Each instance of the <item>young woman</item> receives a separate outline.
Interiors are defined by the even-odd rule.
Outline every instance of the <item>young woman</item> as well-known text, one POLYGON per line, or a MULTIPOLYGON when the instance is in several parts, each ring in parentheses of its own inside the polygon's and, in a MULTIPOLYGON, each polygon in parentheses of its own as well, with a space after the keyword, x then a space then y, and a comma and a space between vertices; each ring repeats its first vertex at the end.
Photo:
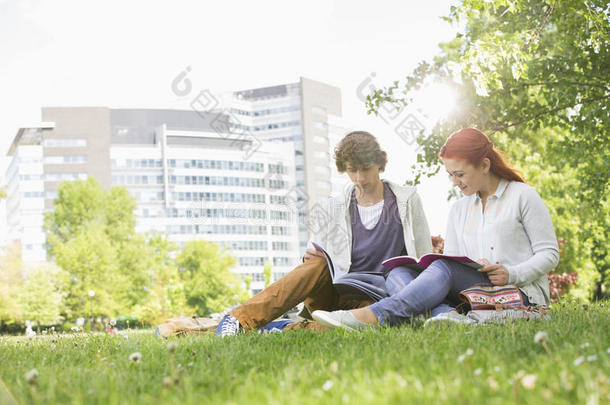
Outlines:
MULTIPOLYGON (((419 275, 405 268, 397 269, 396 277, 405 280, 401 289, 390 297, 366 307, 350 311, 315 311, 312 315, 318 321, 328 326, 355 329, 378 325, 395 325, 435 308, 444 301, 455 304, 460 291, 476 285, 502 285, 513 284, 519 287, 525 305, 549 305, 549 291, 547 273, 557 266, 559 255, 558 245, 550 215, 540 196, 531 186, 527 185, 521 175, 506 162, 485 134, 473 128, 465 128, 452 134, 441 149, 439 155, 454 185, 460 189, 464 197, 455 203, 450 212, 445 243, 445 255, 467 256, 485 265, 478 271, 452 261, 437 260, 419 275)), ((465 318, 452 311, 436 315, 441 319, 468 322, 465 318)))

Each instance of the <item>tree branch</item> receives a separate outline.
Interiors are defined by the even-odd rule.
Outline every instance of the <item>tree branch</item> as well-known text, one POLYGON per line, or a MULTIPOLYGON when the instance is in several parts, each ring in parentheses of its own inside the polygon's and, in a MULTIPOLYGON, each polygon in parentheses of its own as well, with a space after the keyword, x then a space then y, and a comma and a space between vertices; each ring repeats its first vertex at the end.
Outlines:
POLYGON ((511 90, 525 87, 542 86, 555 85, 566 84, 587 87, 594 87, 602 89, 610 92, 610 86, 605 85, 601 84, 584 82, 570 81, 558 81, 556 82, 550 82, 528 83, 523 83, 518 85, 512 86, 508 86, 503 89, 507 90, 511 90))
POLYGON ((605 99, 610 99, 610 95, 603 96, 587 99, 581 101, 576 104, 560 106, 548 110, 542 111, 532 116, 516 122, 504 125, 505 126, 491 128, 492 133, 497 132, 503 131, 511 127, 517 126, 527 122, 531 121, 540 117, 547 114, 563 110, 567 108, 573 107, 574 105, 581 104, 589 103, 605 99))

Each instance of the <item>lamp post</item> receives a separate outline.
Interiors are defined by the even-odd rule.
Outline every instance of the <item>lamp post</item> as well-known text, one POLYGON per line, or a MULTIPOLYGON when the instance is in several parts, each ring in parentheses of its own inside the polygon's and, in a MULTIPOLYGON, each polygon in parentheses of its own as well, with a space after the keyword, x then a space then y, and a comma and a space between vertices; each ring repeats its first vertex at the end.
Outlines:
POLYGON ((92 300, 95 295, 95 293, 93 290, 89 290, 88 294, 89 298, 91 324, 90 329, 92 333, 93 331, 93 315, 92 300))

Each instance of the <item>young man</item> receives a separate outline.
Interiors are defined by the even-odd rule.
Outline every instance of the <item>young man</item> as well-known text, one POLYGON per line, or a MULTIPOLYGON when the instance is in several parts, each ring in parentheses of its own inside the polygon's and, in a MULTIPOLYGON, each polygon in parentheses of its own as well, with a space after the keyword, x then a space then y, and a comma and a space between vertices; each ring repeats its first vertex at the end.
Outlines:
MULTIPOLYGON (((387 161, 386 153, 382 151, 375 137, 368 132, 356 131, 346 135, 335 149, 335 161, 339 173, 347 172, 352 184, 346 188, 343 194, 328 201, 328 207, 312 239, 326 249, 336 267, 335 272, 383 272, 381 261, 399 255, 422 256, 432 251, 431 237, 420 199, 414 187, 400 186, 380 179, 380 173, 384 171, 387 161)), ((216 333, 222 336, 233 335, 245 329, 260 328, 300 303, 304 302, 303 316, 311 318, 310 314, 315 310, 359 309, 372 303, 370 299, 343 296, 335 289, 323 254, 315 250, 307 250, 304 257, 304 263, 232 311, 221 320, 216 333)))

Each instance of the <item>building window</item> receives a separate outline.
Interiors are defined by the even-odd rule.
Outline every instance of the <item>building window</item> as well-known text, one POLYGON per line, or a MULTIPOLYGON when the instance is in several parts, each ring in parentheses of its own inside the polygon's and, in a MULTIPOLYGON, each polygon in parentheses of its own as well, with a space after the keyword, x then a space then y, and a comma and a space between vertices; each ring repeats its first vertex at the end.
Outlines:
POLYGON ((86 147, 87 143, 86 139, 72 138, 48 138, 43 140, 43 146, 48 148, 57 147, 86 147))

